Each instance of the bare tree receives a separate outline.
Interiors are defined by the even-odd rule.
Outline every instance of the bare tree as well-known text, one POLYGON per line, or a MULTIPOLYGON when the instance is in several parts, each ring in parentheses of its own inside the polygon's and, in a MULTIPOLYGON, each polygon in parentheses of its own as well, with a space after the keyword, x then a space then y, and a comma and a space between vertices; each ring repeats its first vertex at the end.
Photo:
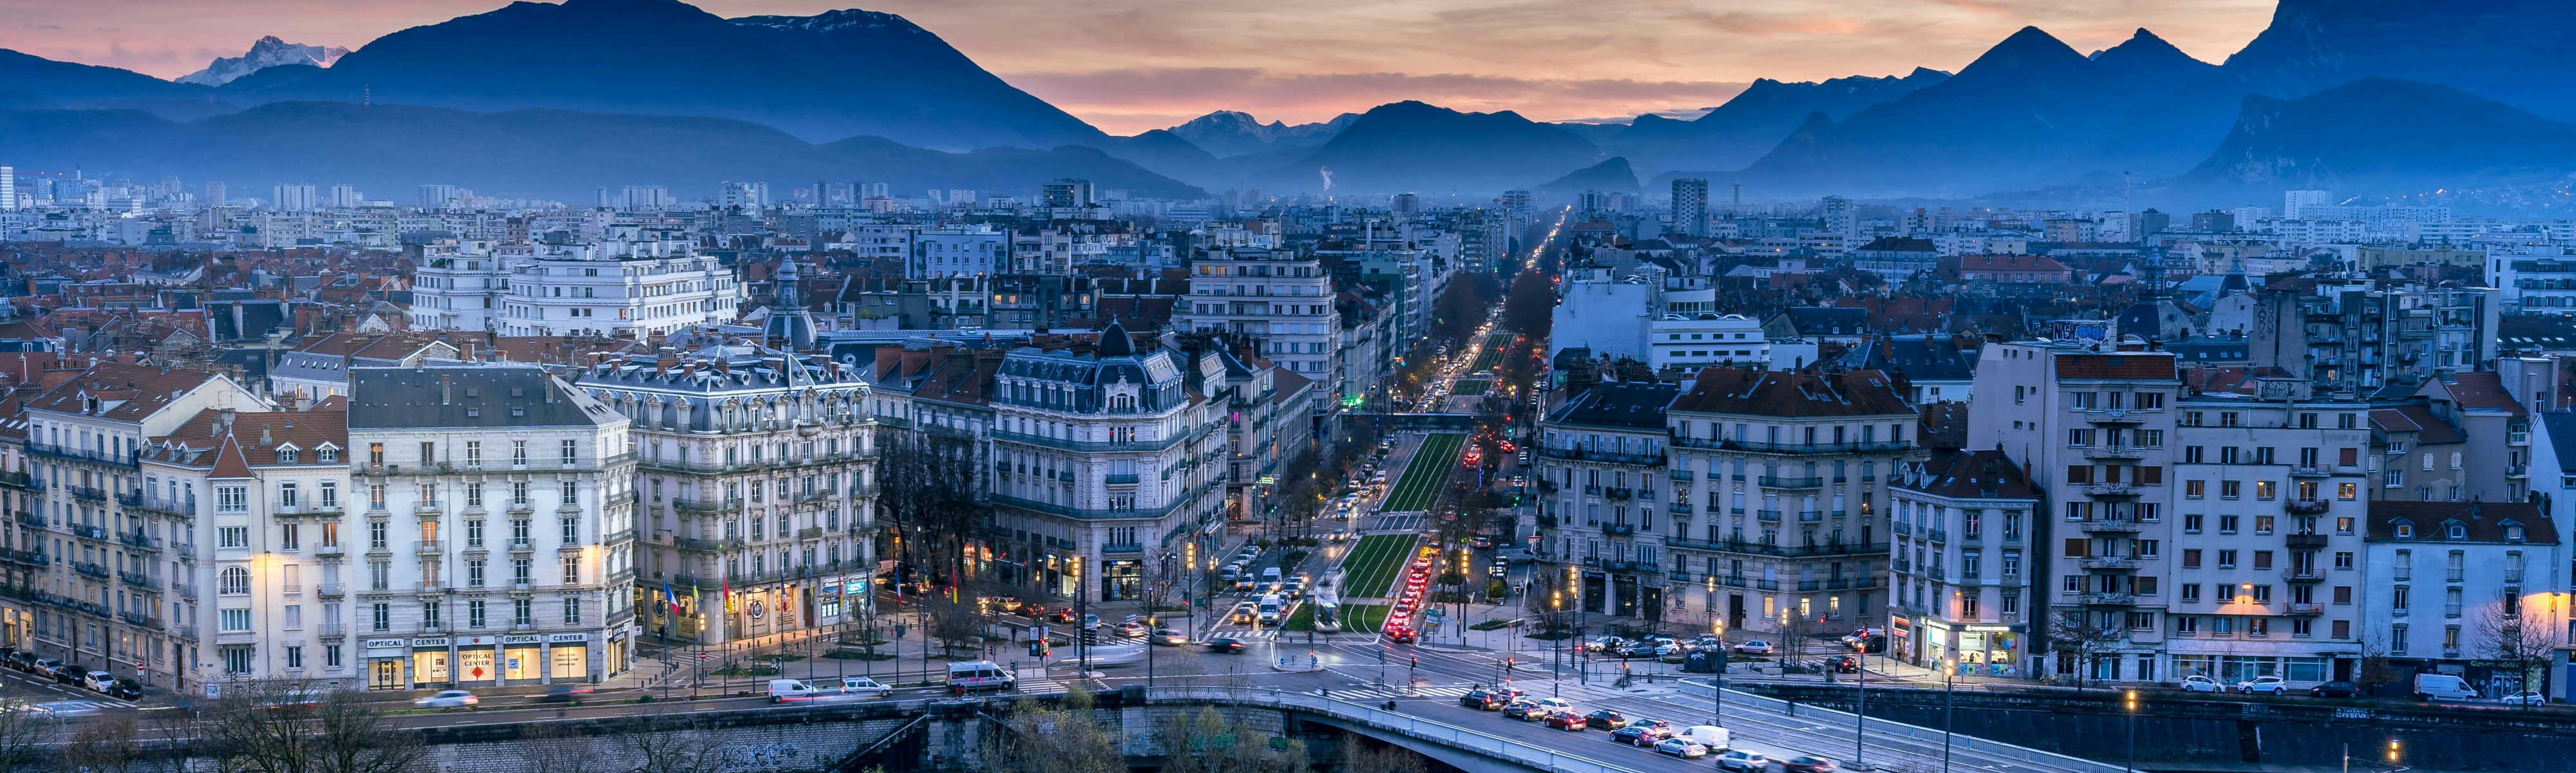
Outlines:
POLYGON ((0 773, 32 773, 52 770, 45 750, 59 735, 61 726, 49 713, 32 709, 30 702, 17 698, 0 700, 0 773))
POLYGON ((1428 767, 1423 755, 1397 745, 1375 741, 1356 734, 1346 736, 1342 749, 1341 770, 1351 773, 1426 773, 1428 767))
POLYGON ((2382 687, 2397 683, 2400 679, 2391 663, 2387 646, 2383 639, 2375 635, 2361 642, 2359 663, 2353 680, 2357 686, 2370 695, 2377 697, 2382 687))
POLYGON ((610 769, 610 762, 605 760, 601 741, 559 722, 534 722, 522 725, 522 733, 509 749, 520 761, 520 769, 526 773, 599 773, 610 769))
POLYGON ((1003 731, 989 735, 981 756, 987 770, 997 773, 1126 773, 1128 769, 1124 738, 1091 716, 1094 703, 1090 694, 1074 684, 1055 706, 1042 705, 1037 699, 1025 699, 1015 704, 1003 731))
POLYGON ((92 773, 135 773, 147 769, 147 760, 138 746, 140 730, 137 720, 130 714, 111 714, 100 716, 81 725, 59 751, 65 768, 92 773))
POLYGON ((899 559, 924 568, 952 584, 962 576, 964 546, 989 513, 983 504, 982 461, 972 442, 931 432, 908 432, 882 435, 878 468, 881 512, 906 541, 899 559))
POLYGON ((268 680, 225 683, 212 709, 202 714, 200 737, 230 769, 258 773, 403 773, 423 767, 426 750, 417 734, 392 730, 385 721, 381 705, 360 693, 299 680, 268 680))
POLYGON ((972 648, 980 644, 979 635, 984 632, 985 619, 970 602, 934 598, 926 602, 925 615, 927 634, 941 642, 943 653, 960 649, 972 648))
POLYGON ((717 773, 727 768, 722 744, 708 721, 701 715, 689 713, 678 704, 656 703, 642 713, 622 718, 621 725, 631 729, 619 738, 634 755, 634 773, 717 773))
POLYGON ((2075 661, 2078 689, 2089 686, 2093 666, 2106 657, 2116 657, 2116 651, 2125 639, 2126 632, 2112 625, 2103 625, 2097 617, 2082 610, 2070 610, 2060 612, 2047 618, 2045 624, 2047 643, 2062 659, 2071 658, 2075 661))
POLYGON ((2499 602, 2479 615, 2474 628, 2484 656, 2495 665, 2498 676, 2508 680, 2516 691, 2541 682, 2556 653, 2556 646, 2546 621, 2525 615, 2520 599, 2516 598, 2499 602))
POLYGON ((1302 773, 1308 765, 1304 743, 1298 739, 1277 740, 1263 734, 1239 717, 1230 720, 1212 705, 1196 713, 1174 717, 1163 730, 1159 739, 1166 753, 1165 772, 1170 773, 1302 773))

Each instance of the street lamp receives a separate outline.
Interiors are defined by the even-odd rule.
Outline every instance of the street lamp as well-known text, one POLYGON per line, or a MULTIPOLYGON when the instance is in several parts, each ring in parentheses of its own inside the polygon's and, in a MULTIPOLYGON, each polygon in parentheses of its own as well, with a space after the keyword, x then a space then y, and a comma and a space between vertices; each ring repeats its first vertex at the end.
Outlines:
POLYGON ((2135 751, 2135 721, 2138 708, 2138 695, 2136 689, 2124 690, 2124 707, 2127 712, 2127 762, 2124 770, 2134 773, 2135 751))
POLYGON ((1712 634, 1716 637, 1715 674, 1715 685, 1713 691, 1713 717, 1712 724, 1723 728, 1723 680, 1727 666, 1728 654, 1723 637, 1725 630, 1725 621, 1712 613, 1712 634))
POLYGON ((1951 769, 1954 704, 1954 657, 1945 656, 1935 660, 1942 668, 1944 679, 1944 741, 1942 757, 1942 773, 1948 773, 1951 769))

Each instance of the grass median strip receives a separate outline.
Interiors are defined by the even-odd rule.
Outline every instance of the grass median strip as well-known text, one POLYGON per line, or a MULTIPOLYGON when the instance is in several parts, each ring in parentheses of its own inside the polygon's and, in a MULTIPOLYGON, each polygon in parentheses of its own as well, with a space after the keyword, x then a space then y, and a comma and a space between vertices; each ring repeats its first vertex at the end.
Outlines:
POLYGON ((1381 509, 1388 512, 1418 512, 1426 510, 1435 502, 1439 491, 1457 461, 1466 436, 1458 433, 1442 433, 1429 436, 1415 453, 1381 509))
POLYGON ((1384 597, 1399 574, 1417 539, 1413 534, 1382 534, 1363 537, 1343 564, 1344 578, 1343 595, 1350 598, 1384 597))

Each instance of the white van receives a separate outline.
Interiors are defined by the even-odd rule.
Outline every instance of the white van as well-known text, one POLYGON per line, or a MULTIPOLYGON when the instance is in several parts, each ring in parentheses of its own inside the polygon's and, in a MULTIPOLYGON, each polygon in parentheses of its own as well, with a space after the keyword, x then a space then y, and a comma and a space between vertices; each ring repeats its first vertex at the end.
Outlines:
POLYGON ((2450 701, 2473 700, 2479 697, 2479 693, 2458 676, 2448 674, 2420 673, 2414 676, 2413 695, 2422 700, 2441 700, 2450 701))
POLYGON ((823 694, 810 684, 801 680, 789 679, 773 679, 768 681, 768 693, 774 703, 811 699, 823 694))
POLYGON ((1283 575, 1280 569, 1276 567, 1271 567, 1263 570, 1260 575, 1260 585, 1263 593, 1277 593, 1280 587, 1283 575))
POLYGON ((1009 671, 990 661, 954 662, 948 665, 947 683, 952 692, 960 694, 986 690, 1009 690, 1015 686, 1015 680, 1009 671))
POLYGON ((1701 725, 1682 728, 1673 736, 1707 747, 1712 754, 1729 749, 1729 731, 1725 728, 1712 725, 1701 725))
POLYGON ((1278 594, 1273 593, 1262 597, 1258 607, 1259 622, 1264 625, 1274 625, 1280 621, 1283 608, 1283 601, 1278 594))

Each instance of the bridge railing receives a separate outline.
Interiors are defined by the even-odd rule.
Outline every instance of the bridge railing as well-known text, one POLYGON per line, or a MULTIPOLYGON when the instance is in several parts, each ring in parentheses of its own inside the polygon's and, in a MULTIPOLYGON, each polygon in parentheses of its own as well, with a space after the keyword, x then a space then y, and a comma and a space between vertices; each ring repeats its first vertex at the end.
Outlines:
MULTIPOLYGON (((2078 773, 2123 773, 2128 770, 2122 766, 2068 755, 1999 742, 1975 736, 1950 734, 1949 741, 1954 750, 2008 759, 2033 766, 2078 773)), ((1853 713, 1727 689, 1724 700, 1726 704, 1745 706, 1850 728, 1859 718, 1853 713)), ((1866 718, 1868 732, 1932 744, 1943 743, 1944 733, 1940 730, 1875 718, 1866 718)), ((1704 697, 1710 696, 1710 685, 1703 680, 1681 680, 1682 692, 1704 697)))
POLYGON ((1178 686, 1143 688, 1149 700, 1227 702, 1271 708, 1293 709, 1322 714, 1500 759, 1531 768, 1566 773, 1638 773, 1633 769, 1611 765, 1486 733, 1383 709, 1375 706, 1312 694, 1251 687, 1178 686))

